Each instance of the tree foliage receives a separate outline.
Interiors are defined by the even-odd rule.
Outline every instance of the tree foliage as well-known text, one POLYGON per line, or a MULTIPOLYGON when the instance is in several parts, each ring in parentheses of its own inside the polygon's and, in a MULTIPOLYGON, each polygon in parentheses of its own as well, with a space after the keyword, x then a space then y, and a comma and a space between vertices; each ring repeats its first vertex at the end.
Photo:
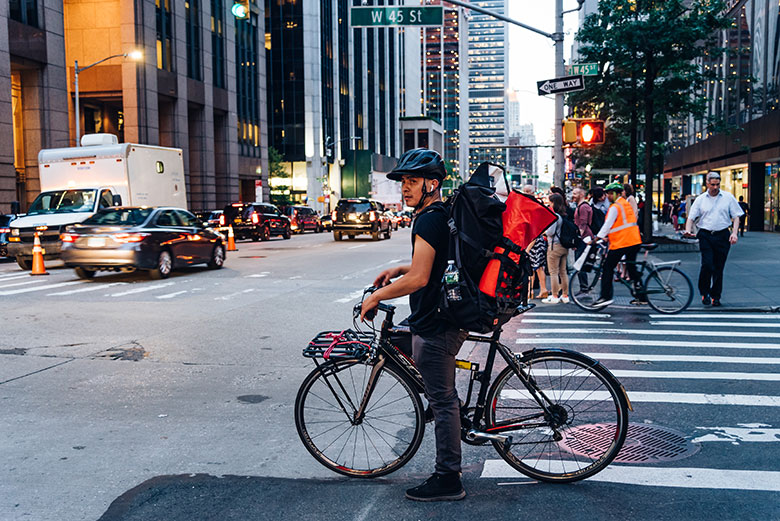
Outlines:
MULTIPOLYGON (((288 180, 284 185, 271 185, 272 192, 276 191, 281 192, 290 191, 292 187, 291 173, 289 173, 283 164, 284 160, 282 155, 276 148, 271 146, 268 150, 269 154, 269 185, 272 178, 288 180)), ((271 202, 278 206, 283 206, 291 204, 292 200, 290 194, 279 193, 275 194, 271 192, 271 202)))

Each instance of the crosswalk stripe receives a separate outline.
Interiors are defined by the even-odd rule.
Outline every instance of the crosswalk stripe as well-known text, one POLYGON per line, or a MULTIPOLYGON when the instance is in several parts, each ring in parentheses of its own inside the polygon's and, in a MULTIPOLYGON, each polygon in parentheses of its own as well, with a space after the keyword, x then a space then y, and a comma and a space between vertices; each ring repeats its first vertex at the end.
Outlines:
POLYGON ((6 273, 2 275, 0 275, 0 279, 7 279, 17 277, 25 276, 29 276, 29 272, 23 272, 18 270, 14 270, 16 271, 6 273))
POLYGON ((760 373, 738 372, 705 372, 683 371, 654 371, 632 370, 611 370, 612 374, 618 378, 638 378, 671 379, 702 379, 742 381, 780 381, 780 373, 760 373))
POLYGON ((159 289, 173 285, 176 282, 168 282, 166 283, 158 284, 154 285, 144 286, 137 288, 132 289, 122 292, 111 294, 112 297, 117 297, 140 293, 157 289, 159 289))
POLYGON ((588 324, 597 325, 610 325, 615 323, 611 321, 586 320, 556 319, 528 319, 523 319, 521 323, 538 324, 569 324, 590 325, 588 324))
POLYGON ((516 344, 531 345, 539 344, 550 347, 572 344, 579 345, 604 345, 626 346, 630 347, 637 346, 667 347, 678 348, 710 348, 737 349, 780 350, 780 344, 760 343, 707 342, 703 341, 690 342, 686 341, 675 341, 632 339, 585 338, 560 338, 551 337, 547 338, 520 338, 516 340, 516 344))
POLYGON ((85 282, 79 281, 72 281, 66 282, 52 284, 48 284, 43 286, 38 286, 31 288, 15 289, 17 290, 0 291, 0 296, 12 295, 31 292, 57 288, 77 284, 82 284, 85 282))
POLYGON ((187 293, 187 290, 181 290, 183 291, 178 291, 173 293, 157 296, 155 297, 158 299, 169 299, 182 294, 187 293))
POLYGON ((760 424, 740 424, 739 427, 696 427, 697 430, 711 431, 690 441, 694 443, 711 442, 780 442, 780 429, 766 428, 770 425, 760 424))
POLYGON ((357 290, 348 296, 332 301, 335 303, 345 303, 354 301, 360 298, 363 294, 363 290, 357 290))
POLYGON ((22 274, 14 274, 13 276, 1 277, 0 280, 0 284, 3 284, 9 281, 14 280, 27 278, 28 279, 30 278, 30 274, 26 273, 22 274))
POLYGON ((727 334, 731 337, 754 338, 780 338, 780 332, 735 332, 691 330, 637 329, 582 328, 564 328, 534 329, 530 328, 528 329, 518 329, 516 332, 526 334, 551 334, 564 335, 568 334, 575 335, 591 334, 602 335, 614 335, 618 334, 633 335, 662 336, 693 336, 722 337, 727 334))
POLYGON ((691 362, 696 363, 753 364, 780 365, 780 358, 762 357, 738 357, 716 356, 680 355, 662 355, 619 353, 603 353, 589 352, 584 354, 597 360, 627 360, 637 362, 691 362))
POLYGON ((754 314, 732 313, 724 313, 715 312, 711 313, 691 313, 674 315, 664 314, 650 314, 649 317, 655 319, 680 319, 682 320, 694 318, 718 319, 725 318, 734 319, 732 318, 747 319, 769 319, 780 320, 780 314, 764 313, 754 314))
POLYGON ((774 323, 729 322, 707 322, 685 321, 651 321, 650 325, 664 325, 706 327, 738 327, 761 328, 780 328, 780 322, 774 323))
POLYGON ((6 288, 15 287, 32 284, 39 283, 45 281, 43 279, 39 279, 29 280, 29 276, 27 282, 19 282, 0 286, 0 288, 6 288))
POLYGON ((566 313, 544 312, 534 310, 524 315, 530 317, 542 316, 561 317, 591 318, 610 318, 613 316, 611 314, 601 313, 566 313))
POLYGON ((60 292, 50 293, 46 296, 61 296, 74 294, 79 293, 95 291, 108 288, 108 287, 120 285, 125 285, 129 283, 123 282, 116 282, 107 284, 103 284, 91 282, 88 287, 72 290, 68 290, 60 292))
MULTIPOLYGON (((629 391, 628 395, 631 403, 666 403, 704 405, 727 405, 750 406, 780 407, 780 396, 754 395, 741 395, 694 393, 654 392, 629 391)), ((592 401, 601 401, 610 399, 609 391, 576 390, 569 392, 565 392, 564 397, 569 400, 592 401)), ((527 390, 507 390, 501 392, 502 398, 511 399, 533 399, 527 390)), ((541 391, 552 392, 545 389, 541 391)))
MULTIPOLYGON (((779 492, 780 488, 780 472, 770 471, 718 469, 611 465, 597 474, 588 478, 588 481, 662 487, 706 489, 725 489, 779 492)), ((521 478, 525 477, 502 460, 485 460, 481 478, 521 478)))

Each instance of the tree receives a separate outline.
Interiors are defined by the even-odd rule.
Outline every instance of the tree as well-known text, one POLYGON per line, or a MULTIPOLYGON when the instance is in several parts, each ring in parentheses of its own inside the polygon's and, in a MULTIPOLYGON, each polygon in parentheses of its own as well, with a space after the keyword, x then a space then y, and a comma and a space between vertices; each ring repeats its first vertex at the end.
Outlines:
POLYGON ((272 203, 278 206, 283 206, 291 204, 292 200, 289 194, 292 187, 291 177, 291 173, 287 171, 283 164, 283 157, 278 150, 271 146, 268 150, 269 152, 269 185, 271 179, 284 179, 288 181, 283 185, 270 185, 271 193, 270 198, 272 203), (277 192, 275 195, 273 192, 277 192))
MULTIPOLYGON (((639 146, 638 142, 640 127, 644 143, 645 202, 651 205, 653 180, 660 173, 658 157, 663 153, 662 137, 670 119, 703 114, 707 101, 696 95, 712 73, 701 66, 702 59, 710 52, 717 52, 712 43, 717 29, 728 27, 730 22, 725 13, 725 4, 720 0, 600 0, 597 12, 588 16, 577 36, 582 62, 598 62, 600 73, 595 82, 588 80, 586 90, 569 98, 577 114, 609 119, 610 125, 615 131, 628 132, 629 156, 632 182, 636 180, 639 146)), ((642 230, 646 238, 652 237, 651 212, 646 212, 642 230)))

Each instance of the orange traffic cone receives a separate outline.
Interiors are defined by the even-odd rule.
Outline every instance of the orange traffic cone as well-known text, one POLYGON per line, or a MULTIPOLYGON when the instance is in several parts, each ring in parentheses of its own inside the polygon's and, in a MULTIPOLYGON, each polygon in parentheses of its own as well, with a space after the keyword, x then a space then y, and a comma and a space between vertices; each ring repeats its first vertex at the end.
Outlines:
POLYGON ((228 231, 228 240, 227 251, 238 251, 238 250, 235 244, 234 232, 233 231, 232 225, 230 225, 228 231))
POLYGON ((34 238, 32 270, 30 275, 49 275, 49 273, 45 270, 43 254, 43 251, 39 237, 39 233, 35 232, 34 238))

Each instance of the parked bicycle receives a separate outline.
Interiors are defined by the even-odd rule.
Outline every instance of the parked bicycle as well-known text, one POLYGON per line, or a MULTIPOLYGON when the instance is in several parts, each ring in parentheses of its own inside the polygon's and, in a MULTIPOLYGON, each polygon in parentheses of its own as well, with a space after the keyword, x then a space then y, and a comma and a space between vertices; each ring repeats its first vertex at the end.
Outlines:
MULTIPOLYGON (((644 259, 634 262, 643 280, 640 288, 636 289, 631 281, 619 275, 616 280, 627 287, 632 297, 637 298, 644 296, 651 307, 659 313, 674 314, 684 311, 691 304, 694 292, 691 280, 679 267, 681 261, 657 261, 648 258, 648 252, 656 248, 658 244, 641 244, 641 251, 645 252, 644 259)), ((592 258, 583 269, 573 272, 570 276, 570 296, 577 306, 587 311, 599 311, 605 309, 605 306, 593 306, 600 296, 601 280, 603 265, 607 252, 607 243, 599 242, 589 247, 596 249, 592 258)), ((619 274, 620 270, 614 272, 619 274)))
MULTIPOLYGON (((469 445, 483 445, 489 442, 506 462, 521 473, 541 481, 564 483, 584 479, 604 469, 617 455, 625 440, 631 406, 625 389, 609 371, 597 361, 579 353, 560 349, 533 349, 517 355, 499 341, 501 331, 499 327, 491 336, 469 335, 467 340, 489 344, 484 370, 475 362, 457 360, 457 368, 469 371, 468 389, 462 409, 462 440, 469 445), (493 380, 492 373, 497 353, 507 364, 493 380), (471 405, 475 381, 477 386, 475 404, 471 405)), ((421 444, 425 428, 425 413, 421 396, 424 391, 423 381, 410 355, 399 350, 400 343, 391 339, 410 332, 393 324, 395 306, 380 303, 378 310, 385 314, 380 330, 361 331, 358 320, 361 304, 354 308, 354 330, 322 332, 313 339, 302 354, 315 362, 316 367, 304 380, 298 392, 295 405, 295 421, 298 433, 308 451, 324 466, 343 475, 365 478, 381 476, 399 469, 413 457, 421 444)), ((532 304, 517 308, 514 317, 533 308, 532 304)))

